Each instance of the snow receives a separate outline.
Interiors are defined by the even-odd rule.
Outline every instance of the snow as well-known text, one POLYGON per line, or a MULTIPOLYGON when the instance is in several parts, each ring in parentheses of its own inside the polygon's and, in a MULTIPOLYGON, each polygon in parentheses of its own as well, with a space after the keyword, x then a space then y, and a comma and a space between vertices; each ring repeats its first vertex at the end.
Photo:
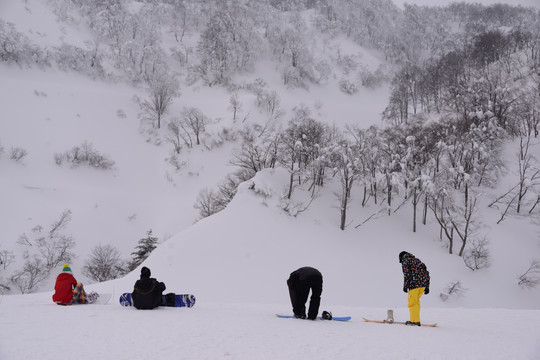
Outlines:
MULTIPOLYGON (((0 306, 0 314, 5 331, 0 341, 0 359, 56 359, 76 353, 86 357, 106 359, 139 359, 144 358, 177 359, 369 359, 379 360, 412 359, 449 360, 455 359, 536 360, 540 351, 540 344, 538 334, 539 312, 530 310, 513 311, 500 309, 424 309, 422 316, 427 321, 439 321, 439 326, 435 328, 365 323, 360 317, 381 318, 387 313, 385 308, 339 306, 332 309, 334 314, 350 314, 353 318, 350 322, 314 321, 276 318, 273 313, 289 311, 285 303, 273 304, 240 303, 228 304, 201 301, 192 308, 161 308, 157 310, 145 311, 121 307, 114 301, 107 305, 88 305, 61 307, 51 303, 42 295, 6 297, 0 306)), ((408 312, 406 308, 395 308, 395 315, 404 318, 408 312)))
MULTIPOLYGON (((422 6, 446 6, 456 1, 450 0, 436 0, 438 1, 430 0, 392 0, 393 3, 403 8, 404 4, 408 4, 422 6)), ((507 0, 503 2, 496 0, 478 0, 471 3, 477 3, 486 6, 503 3, 504 4, 508 4, 514 6, 519 6, 517 5, 526 6, 530 6, 538 8, 539 5, 537 0, 507 0)))
MULTIPOLYGON (((142 358, 185 359, 329 359, 365 358, 370 359, 538 359, 540 347, 538 292, 524 293, 511 278, 515 255, 522 250, 499 243, 504 255, 499 254, 496 246, 494 258, 507 260, 503 267, 472 275, 455 257, 446 256, 438 243, 430 242, 426 236, 414 236, 402 231, 397 216, 385 227, 366 225, 365 230, 340 232, 336 224, 337 212, 332 216, 313 210, 307 215, 291 218, 278 210, 279 197, 287 178, 287 171, 267 170, 241 186, 239 193, 227 209, 186 229, 159 246, 144 263, 158 279, 166 283, 168 291, 196 294, 198 303, 192 308, 161 308, 146 312, 118 305, 119 293, 131 290, 139 271, 114 281, 86 286, 87 290, 114 294, 107 305, 57 306, 50 301, 51 292, 4 296, 0 305, 0 315, 8 329, 0 340, 0 359, 34 358, 53 359, 63 352, 69 353, 75 349, 86 356, 114 359, 142 358), (324 286, 321 310, 330 310, 336 315, 350 315, 353 319, 347 323, 274 318, 275 313, 291 313, 285 281, 292 270, 305 265, 316 266, 324 275, 324 286), (396 320, 407 320, 406 295, 401 292, 402 275, 397 253, 405 248, 425 261, 432 276, 431 294, 422 297, 422 322, 440 324, 435 328, 412 328, 403 326, 365 323, 362 318, 385 319, 387 309, 393 309, 396 320), (461 276, 469 272, 466 284, 472 288, 465 298, 443 303, 438 296, 448 279, 461 276), (494 283, 492 276, 500 276, 494 283)), ((531 240, 531 251, 539 244, 531 240)))
MULTIPOLYGON (((86 290, 113 294, 107 305, 56 306, 51 300, 54 277, 38 293, 29 295, 0 295, 0 359, 57 359, 62 356, 80 356, 107 359, 411 359, 538 360, 540 356, 540 289, 524 290, 517 285, 517 277, 526 270, 529 260, 540 257, 539 228, 526 217, 509 217, 498 226, 499 212, 484 205, 512 186, 512 170, 498 188, 485 190, 482 215, 492 257, 492 267, 472 272, 457 255, 450 255, 433 222, 413 233, 409 208, 387 216, 383 205, 358 206, 359 201, 352 201, 346 231, 339 230, 338 184, 329 179, 326 188, 306 210, 293 217, 281 209, 290 176, 285 169, 265 170, 241 186, 236 197, 223 212, 197 222, 197 211, 192 207, 201 188, 214 188, 234 167, 228 163, 237 144, 230 141, 215 149, 201 147, 182 151, 183 168, 176 170, 166 162, 171 146, 142 131, 133 96, 144 96, 144 89, 119 83, 95 81, 78 74, 0 64, 0 97, 1 101, 0 140, 5 152, 0 158, 0 246, 15 251, 17 237, 39 224, 47 227, 67 208, 74 214, 68 230, 76 240, 78 258, 71 264, 76 278, 84 283, 86 290), (146 312, 118 305, 120 293, 131 291, 140 269, 113 281, 93 285, 80 271, 93 245, 113 244, 127 257, 150 227, 162 243, 145 262, 157 279, 166 283, 167 291, 196 294, 197 302, 192 309, 162 308, 146 312), (321 309, 353 317, 346 323, 275 318, 274 313, 292 313, 285 281, 293 270, 306 265, 317 267, 325 277, 321 309), (398 254, 405 249, 425 261, 432 278, 431 293, 422 297, 422 322, 439 324, 435 329, 364 323, 361 318, 384 319, 391 308, 397 321, 409 319, 398 254), (87 140, 116 163, 114 169, 107 171, 54 165, 53 154, 69 150, 87 140), (462 282, 466 294, 443 301, 439 295, 454 281, 462 282), (28 150, 28 155, 20 164, 8 159, 9 148, 18 146, 28 150)), ((352 123, 363 127, 376 124, 387 100, 388 88, 362 89, 354 97, 335 91, 337 84, 294 90, 281 88, 278 76, 269 64, 260 64, 255 73, 269 84, 267 90, 278 89, 288 121, 295 105, 321 106, 313 116, 340 127, 352 123)), ((9 0, 0 2, 2 17, 33 38, 45 34, 42 44, 83 43, 88 34, 76 25, 64 32, 38 0, 21 1, 9 0)), ((198 107, 213 120, 207 131, 215 134, 222 128, 233 126, 228 102, 230 95, 223 87, 183 87, 170 115, 179 113, 184 105, 198 107)), ((253 104, 252 95, 239 92, 244 107, 239 119, 250 113, 249 122, 265 122, 265 117, 253 104)), ((364 50, 354 49, 342 39, 341 46, 352 54, 361 52, 370 66, 376 60, 364 50)), ((294 205, 304 207, 307 189, 295 189, 294 205)), ((506 162, 510 167, 517 151, 509 144, 506 162)), ((536 156, 540 158, 540 145, 535 145, 536 156)))

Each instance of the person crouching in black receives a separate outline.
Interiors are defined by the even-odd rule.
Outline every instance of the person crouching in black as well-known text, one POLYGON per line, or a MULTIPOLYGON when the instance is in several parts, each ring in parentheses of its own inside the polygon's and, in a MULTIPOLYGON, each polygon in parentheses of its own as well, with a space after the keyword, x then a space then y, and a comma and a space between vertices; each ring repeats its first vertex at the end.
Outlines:
POLYGON ((311 267, 302 267, 291 273, 287 283, 289 290, 290 297, 293 308, 294 317, 305 319, 306 317, 306 304, 310 290, 312 291, 307 318, 311 320, 316 320, 318 313, 321 299, 323 278, 319 270, 311 267))
POLYGON ((132 295, 134 306, 138 309, 152 309, 162 305, 162 294, 166 287, 163 282, 158 282, 155 278, 151 278, 151 272, 149 268, 143 267, 141 271, 140 279, 136 281, 132 295))

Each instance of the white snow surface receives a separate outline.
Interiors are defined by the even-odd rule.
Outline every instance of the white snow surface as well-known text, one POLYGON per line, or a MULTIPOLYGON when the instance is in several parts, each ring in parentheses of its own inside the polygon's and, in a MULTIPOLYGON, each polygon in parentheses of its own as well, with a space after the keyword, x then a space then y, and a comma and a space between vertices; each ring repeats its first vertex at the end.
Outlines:
POLYGON ((239 193, 227 209, 188 228, 165 242, 154 251, 144 264, 151 268, 153 276, 166 283, 168 291, 196 294, 198 303, 192 308, 160 308, 146 312, 120 306, 117 300, 121 292, 130 291, 139 271, 112 282, 87 285, 87 290, 113 294, 109 304, 58 306, 51 302, 52 292, 4 296, 0 305, 0 317, 6 329, 0 340, 0 359, 57 359, 59 354, 77 351, 87 356, 109 359, 155 358, 166 359, 490 359, 538 359, 540 354, 538 292, 525 292, 504 278, 493 281, 486 273, 467 277, 466 284, 472 287, 466 298, 448 303, 440 301, 438 294, 448 279, 469 271, 456 256, 445 255, 439 244, 401 231, 399 221, 385 219, 383 228, 374 224, 361 231, 341 231, 331 225, 337 221, 314 211, 304 217, 292 218, 278 210, 279 195, 287 179, 286 170, 266 170, 241 186, 239 193), (291 314, 285 281, 292 270, 303 265, 317 266, 325 276, 321 310, 331 310, 335 316, 350 315, 353 319, 348 323, 275 318, 276 313, 291 314), (432 277, 431 294, 422 296, 422 323, 439 323, 436 328, 366 323, 361 318, 385 319, 387 309, 393 309, 396 320, 407 320, 406 295, 401 292, 402 275, 397 255, 401 249, 410 250, 426 262, 432 277), (484 280, 490 285, 481 287, 484 280))
MULTIPOLYGON (((517 285, 517 277, 526 270, 529 260, 540 258, 539 228, 529 218, 509 217, 497 226, 500 213, 485 205, 515 184, 515 150, 510 143, 507 153, 508 175, 496 189, 487 189, 481 200, 483 231, 489 240, 492 266, 473 273, 456 254, 450 255, 432 220, 412 233, 410 205, 394 214, 377 216, 357 227, 382 207, 371 203, 362 209, 358 200, 351 202, 346 231, 339 230, 339 203, 334 193, 340 185, 329 179, 323 192, 306 211, 293 218, 282 210, 281 203, 288 184, 288 173, 282 169, 261 171, 254 179, 242 184, 233 202, 224 211, 194 224, 198 213, 192 208, 200 189, 213 188, 234 168, 228 162, 237 143, 226 143, 212 150, 200 147, 181 153, 186 165, 177 171, 165 162, 171 146, 140 134, 134 95, 143 96, 145 91, 124 84, 95 81, 78 74, 0 64, 0 140, 5 152, 0 158, 0 246, 17 252, 16 238, 36 225, 48 226, 67 208, 74 214, 68 230, 77 242, 77 259, 71 264, 76 278, 84 283, 86 290, 114 294, 107 305, 56 306, 51 300, 54 275, 39 293, 28 295, 0 295, 0 360, 77 358, 120 359, 380 359, 540 360, 540 289, 525 290, 517 285), (113 244, 126 256, 151 227, 161 244, 144 263, 170 292, 195 294, 198 302, 192 309, 160 308, 148 312, 119 306, 119 294, 131 291, 141 268, 121 279, 94 285, 80 273, 85 259, 94 245, 113 244), (292 313, 285 281, 292 271, 302 266, 316 266, 325 277, 321 309, 353 317, 348 323, 275 318, 275 313, 292 313), (364 323, 361 318, 385 319, 387 309, 393 309, 397 321, 409 319, 398 254, 405 249, 425 262, 431 274, 431 293, 422 297, 422 322, 439 324, 434 328, 364 323), (87 140, 115 161, 115 169, 108 171, 54 165, 53 154, 63 152, 87 140), (452 281, 462 281, 465 295, 443 302, 439 296, 452 281), (20 164, 8 159, 9 147, 26 148, 28 155, 20 164)), ((308 91, 279 88, 276 74, 261 65, 256 74, 280 92, 287 122, 295 105, 321 103, 320 111, 313 114, 318 120, 342 127, 348 122, 367 126, 379 123, 377 116, 386 104, 387 89, 366 90, 350 97, 334 90, 314 87, 308 91)), ((43 38, 43 44, 83 43, 88 35, 84 28, 60 27, 40 1, 1 0, 0 14, 34 39, 43 38)), ((207 131, 213 133, 233 125, 224 88, 183 87, 171 113, 178 114, 183 106, 196 106, 213 120, 207 131)), ((252 104, 252 95, 240 93, 245 108, 240 116, 250 113, 250 121, 264 123, 264 118, 252 104)), ((307 191, 295 189, 295 200, 300 204, 307 191)), ((540 159, 540 146, 534 145, 535 155, 540 159)))
MULTIPOLYGON (((428 308, 423 311, 425 321, 438 321, 440 325, 436 328, 366 323, 361 320, 362 316, 378 318, 386 314, 385 308, 333 306, 334 314, 350 314, 354 318, 349 322, 280 319, 273 316, 274 312, 285 312, 289 309, 284 303, 274 304, 241 303, 225 304, 218 301, 207 302, 203 299, 192 308, 161 308, 157 310, 145 311, 121 307, 114 301, 107 305, 87 305, 64 307, 53 304, 43 295, 5 297, 0 309, 4 331, 0 343, 0 359, 55 359, 77 355, 87 358, 112 359, 361 359, 386 360, 409 359, 452 360, 456 359, 477 360, 539 359, 540 349, 538 334, 539 312, 530 310, 512 311, 500 309, 484 309, 480 310, 428 308)), ((404 318, 407 312, 406 308, 395 308, 395 314, 404 318)))

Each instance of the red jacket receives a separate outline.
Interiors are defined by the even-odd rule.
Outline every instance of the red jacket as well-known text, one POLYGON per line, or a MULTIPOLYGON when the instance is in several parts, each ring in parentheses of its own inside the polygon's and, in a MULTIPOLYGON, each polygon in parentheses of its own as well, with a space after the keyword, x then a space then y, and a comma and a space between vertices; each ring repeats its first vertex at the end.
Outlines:
POLYGON ((55 287, 55 292, 52 297, 53 301, 59 304, 70 304, 73 298, 72 290, 77 284, 76 280, 72 274, 63 272, 63 273, 59 274, 56 280, 55 287))

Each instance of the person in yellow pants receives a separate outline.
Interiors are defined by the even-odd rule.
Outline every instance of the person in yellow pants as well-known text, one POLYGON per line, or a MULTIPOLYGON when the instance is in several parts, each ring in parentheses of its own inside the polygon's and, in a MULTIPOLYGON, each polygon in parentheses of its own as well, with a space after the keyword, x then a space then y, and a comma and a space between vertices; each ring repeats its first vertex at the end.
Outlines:
POLYGON ((426 288, 424 286, 419 288, 411 289, 408 293, 408 304, 410 315, 410 321, 411 325, 416 324, 420 324, 420 298, 423 294, 426 288))
POLYGON ((402 265, 404 280, 403 291, 407 293, 408 291, 408 305, 410 313, 410 321, 405 322, 408 325, 412 325, 421 326, 420 315, 420 299, 423 294, 429 294, 430 275, 424 263, 408 252, 402 251, 399 255, 399 261, 402 265))

